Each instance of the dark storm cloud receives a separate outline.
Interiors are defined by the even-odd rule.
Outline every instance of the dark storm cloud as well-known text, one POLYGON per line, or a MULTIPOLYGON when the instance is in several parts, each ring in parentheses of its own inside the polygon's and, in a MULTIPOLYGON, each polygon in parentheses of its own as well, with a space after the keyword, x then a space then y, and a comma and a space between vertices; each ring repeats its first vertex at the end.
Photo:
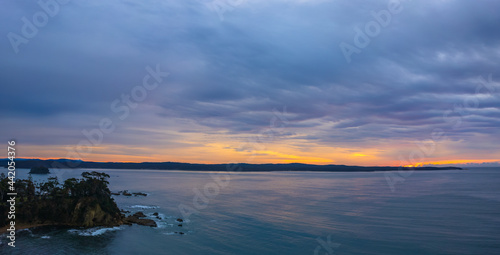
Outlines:
MULTIPOLYGON (((339 46, 343 42, 354 45, 355 31, 374 19, 371 13, 386 10, 389 1, 247 1, 224 14, 224 21, 202 1, 187 1, 147 1, 138 3, 130 1, 70 1, 44 28, 15 54, 6 36, 0 45, 1 62, 0 78, 3 94, 1 119, 9 120, 30 119, 35 126, 52 117, 59 120, 42 125, 54 128, 69 128, 77 132, 88 125, 72 125, 67 123, 95 122, 101 117, 110 115, 109 104, 143 80, 146 66, 160 65, 172 74, 146 103, 161 107, 154 116, 161 118, 190 119, 207 128, 206 132, 221 130, 231 134, 254 133, 269 126, 275 108, 282 112, 285 105, 288 127, 300 133, 303 138, 317 143, 346 145, 376 139, 424 139, 435 128, 444 128, 453 137, 467 137, 471 134, 498 135, 500 107, 500 87, 497 81, 492 92, 484 89, 481 96, 475 95, 479 76, 486 78, 491 74, 494 82, 500 79, 500 34, 498 30, 500 1, 400 1, 402 12, 392 15, 391 22, 358 53, 352 54, 352 63, 347 62, 339 46), (478 106, 460 113, 464 126, 452 130, 442 116, 464 102, 476 97, 478 106)), ((36 3, 12 1, 3 8, 1 34, 20 33, 23 15, 30 18, 40 9, 36 3)))

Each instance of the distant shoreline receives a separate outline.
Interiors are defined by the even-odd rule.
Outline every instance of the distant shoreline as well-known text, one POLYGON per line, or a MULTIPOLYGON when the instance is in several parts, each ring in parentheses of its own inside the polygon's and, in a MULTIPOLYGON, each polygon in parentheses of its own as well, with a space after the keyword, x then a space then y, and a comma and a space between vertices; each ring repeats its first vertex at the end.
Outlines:
MULTIPOLYGON (((134 170, 159 170, 182 171, 204 171, 208 172, 212 171, 225 172, 278 172, 282 171, 291 172, 297 172, 301 171, 306 172, 375 172, 398 171, 428 171, 451 170, 464 170, 463 168, 457 167, 412 167, 368 166, 326 165, 317 165, 296 163, 282 164, 252 164, 242 163, 220 164, 198 164, 171 162, 150 162, 134 163, 112 162, 93 162, 63 159, 51 160, 27 159, 18 159, 16 162, 16 168, 28 168, 42 166, 48 167, 50 169, 58 168, 71 169, 111 169, 134 170)), ((7 165, 4 159, 0 159, 1 165, 7 165)))

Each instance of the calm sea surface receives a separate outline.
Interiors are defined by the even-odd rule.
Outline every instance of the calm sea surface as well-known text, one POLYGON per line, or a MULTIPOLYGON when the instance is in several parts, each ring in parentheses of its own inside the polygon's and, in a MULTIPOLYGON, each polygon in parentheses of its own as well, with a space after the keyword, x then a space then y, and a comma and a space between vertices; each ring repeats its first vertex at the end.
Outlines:
MULTIPOLYGON (((127 226, 116 228, 97 228, 88 230, 45 228, 17 232, 16 248, 7 247, 5 235, 1 237, 0 254, 322 254, 500 254, 500 169, 488 168, 478 168, 465 171, 414 172, 395 185, 395 190, 391 191, 383 172, 357 173, 268 172, 264 173, 220 173, 140 170, 116 170, 98 169, 111 175, 110 186, 112 191, 125 190, 148 193, 148 197, 114 197, 120 208, 133 212, 142 211, 157 222, 159 227, 127 226), (175 220, 179 217, 189 220, 180 226, 175 220), (152 215, 158 211, 161 220, 152 215), (192 212, 188 218, 186 212, 192 212), (181 213, 179 205, 185 212, 181 213)), ((55 170, 52 175, 63 179, 79 176, 84 170, 55 170)), ((17 169, 18 178, 26 178, 28 169, 17 169)), ((47 177, 34 176, 35 181, 47 177)))

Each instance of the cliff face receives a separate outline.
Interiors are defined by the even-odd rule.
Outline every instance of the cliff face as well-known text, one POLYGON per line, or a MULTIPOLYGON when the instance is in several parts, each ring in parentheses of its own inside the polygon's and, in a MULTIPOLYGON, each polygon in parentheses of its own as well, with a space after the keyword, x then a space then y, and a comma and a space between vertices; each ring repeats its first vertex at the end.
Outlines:
POLYGON ((102 210, 101 206, 95 198, 85 198, 78 201, 75 206, 72 214, 73 216, 71 220, 68 225, 81 226, 85 227, 106 226, 117 226, 123 224, 123 217, 116 206, 116 210, 110 212, 102 210))

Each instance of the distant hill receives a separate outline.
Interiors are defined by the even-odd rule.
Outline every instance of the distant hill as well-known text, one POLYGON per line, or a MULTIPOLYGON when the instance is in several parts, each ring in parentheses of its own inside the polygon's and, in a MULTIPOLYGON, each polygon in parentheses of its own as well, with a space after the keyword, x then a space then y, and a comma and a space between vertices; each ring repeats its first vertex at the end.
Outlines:
MULTIPOLYGON (((94 169, 98 168, 109 169, 140 169, 163 170, 209 171, 236 171, 253 172, 276 171, 311 171, 334 172, 361 172, 384 171, 397 171, 403 169, 399 167, 393 167, 375 166, 371 167, 339 165, 319 165, 295 163, 285 164, 248 164, 244 163, 238 164, 197 164, 173 162, 150 162, 134 163, 112 162, 93 162, 77 160, 59 159, 46 160, 34 159, 24 159, 16 161, 16 168, 30 168, 38 166, 44 166, 50 169, 55 168, 85 168, 94 169)), ((445 170, 463 170, 459 167, 418 167, 414 168, 402 168, 405 169, 410 169, 418 171, 445 170)), ((0 159, 0 165, 7 166, 7 159, 0 159)))

